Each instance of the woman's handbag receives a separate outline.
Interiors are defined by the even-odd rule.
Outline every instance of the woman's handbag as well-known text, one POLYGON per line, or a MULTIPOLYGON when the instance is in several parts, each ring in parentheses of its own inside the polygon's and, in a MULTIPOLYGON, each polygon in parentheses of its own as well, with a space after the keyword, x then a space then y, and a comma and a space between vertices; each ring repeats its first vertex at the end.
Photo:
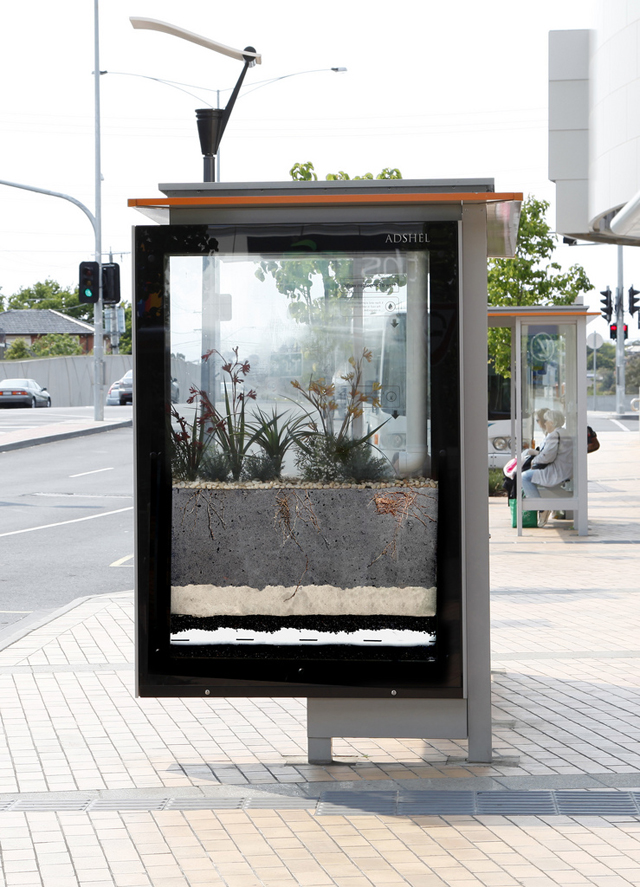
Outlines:
POLYGON ((589 453, 597 451, 600 447, 600 443, 596 433, 590 426, 587 426, 587 452, 589 453))

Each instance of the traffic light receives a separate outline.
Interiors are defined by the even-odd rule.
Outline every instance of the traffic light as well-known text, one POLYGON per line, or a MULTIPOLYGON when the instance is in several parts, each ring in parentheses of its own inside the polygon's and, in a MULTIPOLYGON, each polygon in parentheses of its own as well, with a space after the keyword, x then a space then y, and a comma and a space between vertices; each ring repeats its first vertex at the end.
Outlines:
POLYGON ((81 262, 79 269, 79 292, 78 297, 80 302, 86 304, 96 304, 99 299, 99 281, 98 277, 99 269, 99 263, 95 262, 81 262))
POLYGON ((640 295, 640 291, 635 290, 632 285, 628 291, 628 309, 630 314, 632 315, 640 310, 640 299, 637 297, 640 295))
MULTIPOLYGON (((610 324, 610 339, 617 340, 617 324, 613 323, 615 324, 610 324)), ((628 339, 628 325, 624 323, 623 327, 624 333, 624 339, 628 339)))
POLYGON ((607 286, 606 290, 601 292, 601 294, 604 298, 600 300, 602 305, 601 310, 602 317, 609 323, 610 323, 613 311, 612 298, 612 294, 609 286, 607 286))
POLYGON ((102 275, 103 303, 106 305, 120 303, 120 276, 119 265, 116 263, 106 263, 102 265, 102 275))

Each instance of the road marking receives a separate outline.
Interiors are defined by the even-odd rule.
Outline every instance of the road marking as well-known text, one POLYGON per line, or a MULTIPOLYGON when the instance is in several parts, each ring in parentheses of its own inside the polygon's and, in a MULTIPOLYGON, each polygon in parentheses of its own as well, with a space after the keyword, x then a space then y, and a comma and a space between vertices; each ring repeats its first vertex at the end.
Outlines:
POLYGON ((104 468, 80 473, 69 476, 70 478, 74 478, 102 472, 112 470, 114 470, 114 467, 107 467, 109 468, 104 468))
POLYGON ((629 428, 619 421, 615 419, 610 419, 609 421, 618 426, 623 430, 628 432, 632 429, 629 428))
POLYGON ((85 517, 70 520, 51 524, 4 533, 0 534, 0 538, 51 528, 74 523, 81 522, 105 516, 108 516, 133 510, 133 506, 129 507, 85 517))
POLYGON ((110 567, 134 566, 132 564, 128 564, 126 563, 134 558, 134 554, 132 554, 119 559, 111 564, 110 563, 110 567))

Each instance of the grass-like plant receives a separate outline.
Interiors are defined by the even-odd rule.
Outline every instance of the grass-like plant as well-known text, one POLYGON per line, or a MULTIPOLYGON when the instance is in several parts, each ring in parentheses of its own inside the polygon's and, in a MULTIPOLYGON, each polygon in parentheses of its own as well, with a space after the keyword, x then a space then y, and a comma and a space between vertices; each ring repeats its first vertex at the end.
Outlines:
POLYGON ((338 407, 335 395, 335 385, 323 379, 311 380, 306 389, 296 379, 290 383, 311 406, 313 411, 306 414, 309 421, 309 429, 305 435, 297 434, 295 441, 298 448, 296 463, 305 480, 330 481, 338 479, 373 480, 386 475, 386 460, 376 457, 369 442, 373 436, 388 420, 363 435, 353 436, 354 421, 364 414, 364 404, 370 404, 374 409, 381 406, 378 394, 382 386, 377 382, 373 382, 371 393, 367 394, 363 389, 363 374, 364 362, 370 362, 373 356, 371 351, 364 348, 361 356, 348 358, 351 370, 340 377, 349 384, 345 413, 339 428, 335 429, 334 417, 338 407))
POLYGON ((193 420, 190 425, 185 417, 181 416, 172 404, 171 409, 171 416, 178 426, 170 425, 170 453, 172 473, 175 479, 186 481, 194 481, 199 473, 206 447, 205 424, 203 417, 203 412, 196 407, 193 420))
POLYGON ((298 440, 304 438, 305 432, 303 427, 307 419, 306 415, 296 418, 284 418, 285 414, 278 414, 274 407, 270 416, 258 408, 250 427, 253 434, 253 439, 259 446, 272 465, 276 477, 281 476, 284 459, 287 453, 298 440))

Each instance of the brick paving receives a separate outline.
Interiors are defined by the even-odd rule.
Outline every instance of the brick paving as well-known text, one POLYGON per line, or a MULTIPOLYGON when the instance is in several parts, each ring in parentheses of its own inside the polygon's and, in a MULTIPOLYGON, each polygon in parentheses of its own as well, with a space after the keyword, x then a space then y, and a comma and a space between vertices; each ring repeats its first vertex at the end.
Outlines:
POLYGON ((334 765, 307 765, 304 699, 135 699, 133 692, 132 593, 86 599, 0 650, 0 812, 0 882, 9 885, 228 885, 454 885, 452 886, 640 885, 640 816, 319 815, 317 809, 286 809, 291 798, 317 798, 324 791, 461 790, 640 790, 640 612, 637 606, 640 545, 640 441, 634 432, 601 434, 602 449, 590 456, 590 536, 578 537, 567 521, 515 535, 504 500, 491 500, 494 763, 468 766, 464 741, 337 739, 334 765), (211 799, 211 809, 134 810, 130 804, 155 798, 211 799), (224 799, 257 797, 271 809, 221 809, 224 799), (111 800, 115 809, 64 810, 77 798, 111 800), (33 802, 33 809, 5 809, 15 798, 33 802))

